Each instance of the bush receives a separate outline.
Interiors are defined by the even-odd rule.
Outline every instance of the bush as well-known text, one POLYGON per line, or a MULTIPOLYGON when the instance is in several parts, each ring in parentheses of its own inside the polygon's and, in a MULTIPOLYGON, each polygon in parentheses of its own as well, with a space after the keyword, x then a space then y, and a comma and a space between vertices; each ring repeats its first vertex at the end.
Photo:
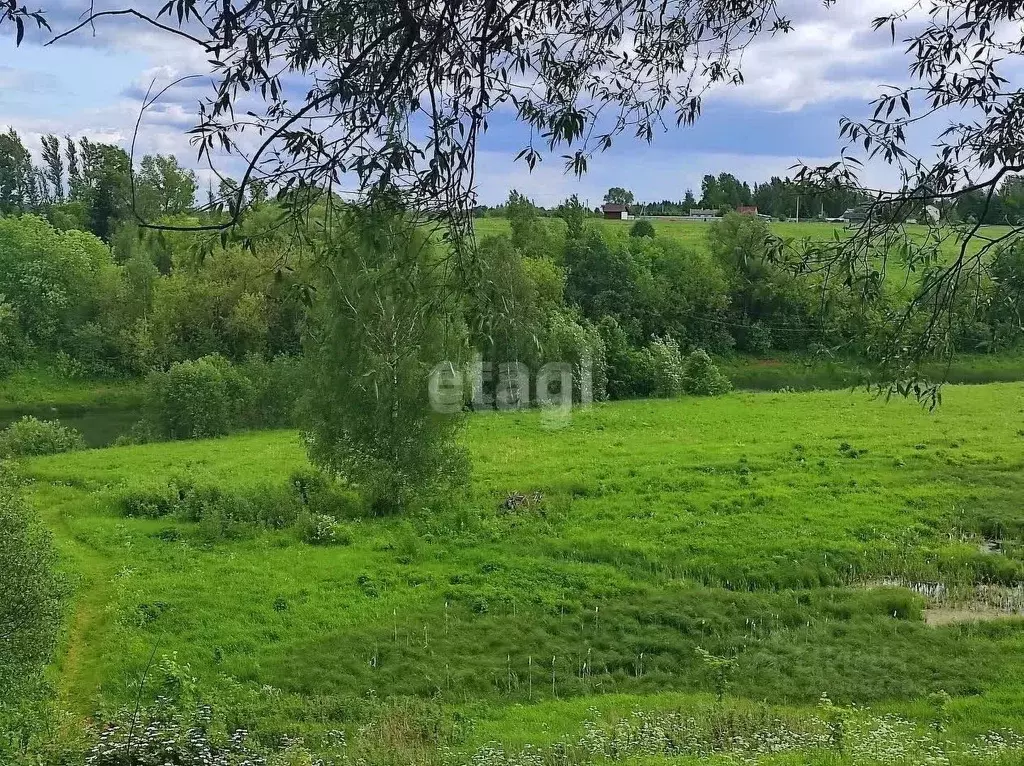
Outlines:
POLYGON ((678 342, 669 335, 664 338, 654 338, 647 351, 649 355, 652 373, 654 395, 662 397, 671 397, 680 394, 684 389, 684 363, 678 342))
POLYGON ((21 500, 9 470, 0 463, 0 650, 0 751, 0 762, 7 763, 9 738, 25 741, 39 723, 38 714, 31 711, 31 704, 42 696, 43 670, 54 648, 60 623, 60 586, 55 570, 56 559, 49 534, 21 500))
POLYGON ((300 518, 299 525, 302 540, 311 545, 333 545, 337 544, 348 545, 351 541, 349 536, 333 517, 325 514, 317 513, 306 513, 300 518))
POLYGON ((1022 338, 1020 330, 1021 318, 1024 313, 1024 245, 1017 243, 1013 246, 1000 249, 992 260, 989 271, 992 281, 991 298, 989 302, 986 319, 992 327, 994 348, 998 350, 1007 348, 1020 347, 1022 338))
POLYGON ((597 328, 570 312, 558 311, 549 316, 543 337, 543 362, 567 363, 572 365, 573 383, 573 401, 578 402, 582 400, 583 391, 581 385, 589 375, 590 394, 593 401, 606 399, 607 376, 604 341, 597 328))
POLYGON ((605 347, 607 394, 610 399, 620 399, 651 396, 655 386, 653 358, 647 349, 636 350, 632 347, 626 334, 614 317, 605 315, 598 327, 605 347))
POLYGON ((0 376, 9 375, 18 365, 24 355, 24 347, 21 330, 19 324, 16 310, 0 293, 0 376))
POLYGON ((120 497, 122 514, 132 517, 159 518, 171 516, 180 521, 201 524, 206 537, 214 539, 238 537, 247 526, 280 529, 293 525, 302 511, 302 504, 295 493, 281 487, 261 486, 239 491, 227 490, 189 475, 179 475, 164 484, 130 490, 120 497))
POLYGON ((243 410, 243 421, 248 427, 275 428, 293 426, 295 422, 295 410, 301 387, 301 366, 296 358, 281 355, 269 361, 257 355, 249 355, 237 369, 248 384, 249 400, 243 410))
POLYGON ((362 515, 364 510, 357 493, 342 482, 314 469, 294 472, 290 478, 290 487, 298 500, 310 513, 326 515, 335 518, 352 518, 362 515))
POLYGON ((132 711, 125 711, 120 720, 107 724, 86 756, 85 763, 89 766, 154 766, 166 764, 176 764, 182 766, 225 766, 266 763, 262 753, 247 741, 244 732, 237 732, 229 737, 214 736, 212 713, 209 708, 201 708, 193 715, 185 716, 167 698, 158 698, 154 706, 141 712, 141 719, 132 711))
POLYGON ((31 416, 26 416, 0 431, 0 457, 8 458, 12 457, 50 455, 82 449, 86 446, 82 435, 74 429, 62 425, 57 421, 41 421, 31 416))
POLYGON ((705 396, 714 396, 724 394, 732 388, 731 383, 716 367, 707 353, 702 349, 697 349, 687 357, 683 375, 683 389, 687 394, 705 396))
POLYGON ((225 489, 205 479, 187 473, 175 476, 166 482, 132 489, 122 494, 119 500, 121 512, 128 517, 159 518, 172 517, 181 522, 199 524, 203 535, 211 539, 235 538, 256 527, 277 530, 298 526, 303 539, 314 544, 346 543, 347 538, 340 529, 333 526, 336 518, 355 515, 359 507, 355 493, 326 477, 311 472, 295 475, 287 486, 259 486, 238 490, 225 489))
POLYGON ((211 355, 192 361, 175 363, 165 372, 155 371, 147 379, 147 420, 158 435, 173 439, 205 438, 224 435, 239 425, 251 399, 251 385, 227 360, 218 355, 211 355))
POLYGON ((217 710, 193 700, 194 694, 174 694, 177 678, 166 678, 163 693, 155 702, 140 709, 130 708, 120 711, 115 719, 95 728, 92 734, 93 743, 83 757, 63 759, 59 763, 74 763, 89 766, 239 766, 310 766, 314 764, 338 764, 350 762, 373 763, 382 761, 379 752, 373 752, 367 757, 350 758, 343 731, 333 731, 320 741, 314 751, 299 738, 283 737, 273 745, 261 743, 247 731, 229 723, 235 717, 230 710, 217 710))
POLYGON ((632 226, 630 230, 630 237, 647 237, 651 238, 655 237, 655 230, 652 223, 648 220, 644 219, 638 219, 632 226))
POLYGON ((178 439, 205 438, 223 435, 240 428, 271 428, 291 426, 295 424, 295 410, 301 384, 299 361, 292 357, 280 356, 268 361, 256 355, 249 355, 243 364, 235 365, 219 355, 215 354, 190 361, 174 363, 166 372, 154 371, 147 377, 146 418, 143 429, 148 437, 178 439))

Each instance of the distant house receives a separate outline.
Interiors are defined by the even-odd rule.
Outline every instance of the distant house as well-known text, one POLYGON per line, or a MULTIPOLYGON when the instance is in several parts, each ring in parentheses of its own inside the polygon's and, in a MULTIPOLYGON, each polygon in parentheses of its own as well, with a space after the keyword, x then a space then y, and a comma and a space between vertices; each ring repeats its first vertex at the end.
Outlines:
POLYGON ((743 215, 758 216, 758 210, 757 206, 739 206, 736 210, 737 214, 743 215))
POLYGON ((601 208, 604 219, 621 220, 628 220, 629 216, 628 207, 625 205, 613 203, 606 203, 601 208))
POLYGON ((861 223, 865 221, 869 218, 869 209, 865 206, 859 206, 857 207, 848 209, 843 213, 842 218, 845 221, 851 223, 861 223))
POLYGON ((707 209, 691 209, 686 217, 687 218, 693 220, 715 220, 720 218, 719 211, 707 209))

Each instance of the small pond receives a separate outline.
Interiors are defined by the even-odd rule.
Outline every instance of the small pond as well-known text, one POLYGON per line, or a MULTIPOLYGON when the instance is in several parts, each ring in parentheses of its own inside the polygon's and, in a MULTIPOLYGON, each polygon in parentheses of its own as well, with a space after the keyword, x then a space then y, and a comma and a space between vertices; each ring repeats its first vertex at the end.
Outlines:
POLYGON ((113 444, 118 437, 128 434, 132 428, 141 418, 141 414, 137 409, 129 408, 86 406, 34 406, 0 410, 0 429, 26 415, 31 415, 41 420, 59 420, 62 424, 80 431, 89 447, 104 447, 113 444))

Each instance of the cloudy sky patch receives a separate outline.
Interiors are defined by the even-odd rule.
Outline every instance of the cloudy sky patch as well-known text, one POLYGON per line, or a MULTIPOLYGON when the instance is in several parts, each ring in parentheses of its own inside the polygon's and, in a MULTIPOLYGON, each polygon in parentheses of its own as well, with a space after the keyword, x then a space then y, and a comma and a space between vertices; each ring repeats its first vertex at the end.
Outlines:
MULTIPOLYGON (((514 186, 547 206, 574 192, 596 204, 610 185, 628 186, 642 199, 680 199, 688 188, 698 191, 703 174, 727 171, 751 182, 789 173, 797 162, 828 162, 839 153, 838 126, 840 116, 865 116, 881 85, 905 82, 907 65, 898 41, 894 49, 887 32, 871 32, 871 19, 901 7, 897 0, 843 0, 829 9, 818 0, 782 0, 780 8, 795 24, 792 33, 757 39, 744 54, 744 86, 718 87, 705 100, 705 113, 696 126, 659 133, 651 145, 623 134, 608 152, 595 158, 583 180, 565 175, 560 159, 551 156, 532 173, 513 159, 527 138, 508 113, 495 114, 479 151, 478 178, 482 202, 500 202, 514 186)), ((81 135, 129 146, 143 99, 152 85, 155 91, 184 75, 209 73, 205 55, 199 48, 126 18, 101 20, 94 35, 88 28, 47 48, 42 46, 48 35, 31 29, 21 48, 15 48, 12 34, 0 37, 0 125, 15 127, 33 151, 38 151, 40 136, 46 133, 81 135)), ((197 101, 210 90, 210 78, 206 77, 187 81, 168 91, 145 115, 137 142, 136 153, 175 153, 185 166, 201 168, 185 132, 194 124, 197 101)), ((58 31, 78 23, 89 4, 65 1, 44 7, 52 26, 58 31)), ((886 168, 871 168, 866 178, 880 184, 893 180, 886 168)), ((225 164, 226 173, 241 174, 237 159, 225 164)))

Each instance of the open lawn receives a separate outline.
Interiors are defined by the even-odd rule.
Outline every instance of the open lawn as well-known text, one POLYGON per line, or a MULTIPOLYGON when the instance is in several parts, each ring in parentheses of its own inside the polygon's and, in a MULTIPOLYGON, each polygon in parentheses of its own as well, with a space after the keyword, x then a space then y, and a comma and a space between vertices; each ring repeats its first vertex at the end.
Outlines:
POLYGON ((57 675, 62 704, 78 716, 131 704, 149 656, 176 658, 152 671, 147 698, 169 682, 191 688, 261 736, 319 732, 364 723, 372 700, 404 695, 438 703, 466 724, 458 746, 471 749, 495 739, 513 747, 578 735, 585 719, 627 717, 634 710, 718 711, 715 676, 696 649, 737 661, 720 688, 735 725, 768 728, 791 719, 828 736, 828 715, 814 707, 823 693, 836 702, 870 705, 855 724, 877 729, 882 714, 897 713, 910 721, 907 742, 928 729, 931 692, 951 693, 947 737, 964 742, 993 729, 1024 729, 1024 620, 1013 616, 1024 571, 1024 384, 948 387, 942 407, 932 413, 913 402, 873 400, 862 393, 734 394, 721 398, 611 403, 574 412, 569 423, 552 424, 536 412, 473 416, 465 437, 475 466, 472 488, 395 518, 368 518, 352 507, 344 511, 339 545, 309 546, 291 529, 269 530, 199 507, 195 520, 127 517, 125 500, 175 481, 270 497, 307 465, 298 435, 291 431, 255 433, 217 440, 113 448, 35 459, 23 465, 30 499, 54 532, 76 590, 57 675), (544 497, 509 510, 503 501, 513 492, 544 497), (939 599, 953 617, 951 624, 928 624, 939 599))

